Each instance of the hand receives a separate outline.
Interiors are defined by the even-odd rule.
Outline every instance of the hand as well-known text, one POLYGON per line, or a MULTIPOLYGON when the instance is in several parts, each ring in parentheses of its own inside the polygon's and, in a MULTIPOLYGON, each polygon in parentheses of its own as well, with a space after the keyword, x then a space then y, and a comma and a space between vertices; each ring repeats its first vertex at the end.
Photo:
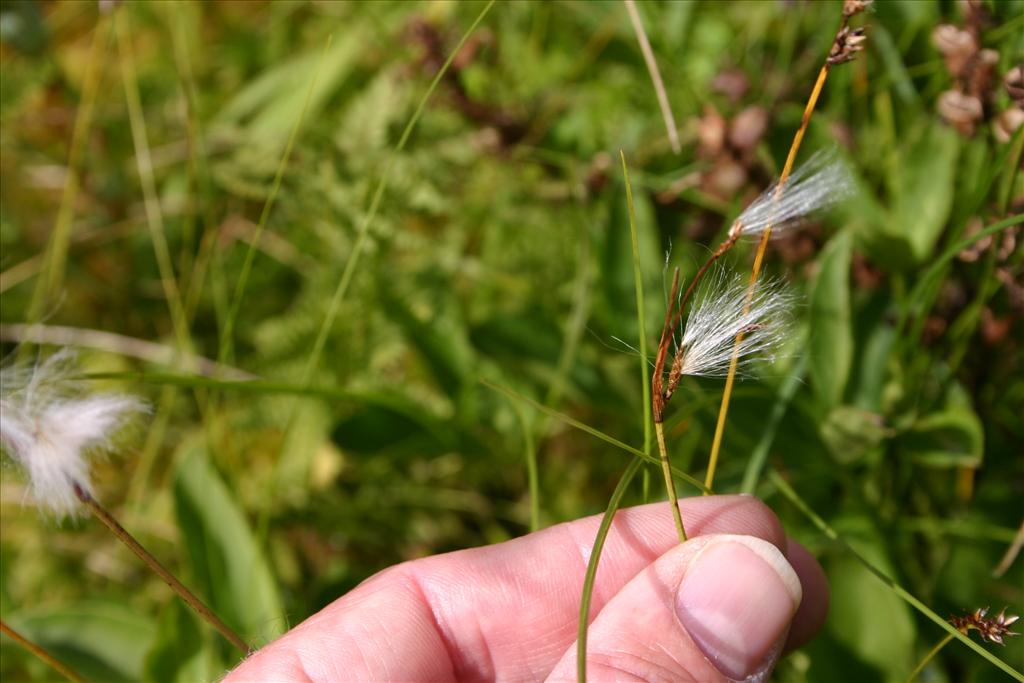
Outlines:
MULTIPOLYGON (((226 680, 320 681, 575 680, 578 609, 586 565, 600 520, 597 516, 559 525, 502 544, 439 555, 404 563, 380 572, 245 661, 226 680)), ((587 648, 589 680, 668 680, 679 681, 766 680, 780 654, 809 640, 825 621, 829 594, 822 569, 804 548, 786 537, 773 511, 749 495, 683 499, 679 505, 690 540, 679 546, 665 502, 620 510, 608 536, 595 583, 587 648)))

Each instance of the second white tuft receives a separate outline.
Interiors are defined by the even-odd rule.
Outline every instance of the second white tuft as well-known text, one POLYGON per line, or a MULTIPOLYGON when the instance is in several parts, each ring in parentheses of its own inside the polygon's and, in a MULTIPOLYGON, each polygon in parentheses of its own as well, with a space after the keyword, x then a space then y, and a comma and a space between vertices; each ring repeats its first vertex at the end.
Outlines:
POLYGON ((848 169, 832 150, 818 152, 791 174, 777 197, 778 182, 774 183, 749 205, 735 221, 733 229, 738 230, 745 236, 759 236, 770 228, 777 234, 786 228, 798 225, 801 219, 812 212, 825 209, 842 201, 854 192, 855 186, 848 169))

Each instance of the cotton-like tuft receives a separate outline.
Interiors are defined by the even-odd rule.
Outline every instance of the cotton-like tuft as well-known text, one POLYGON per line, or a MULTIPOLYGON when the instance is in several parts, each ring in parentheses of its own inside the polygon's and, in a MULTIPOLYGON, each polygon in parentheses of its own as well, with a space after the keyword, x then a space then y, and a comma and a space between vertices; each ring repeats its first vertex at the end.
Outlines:
POLYGON ((848 170, 833 150, 824 150, 816 153, 806 162, 794 170, 782 187, 781 193, 777 198, 778 182, 774 183, 746 208, 733 224, 733 229, 740 231, 743 236, 759 236, 770 227, 776 236, 786 229, 799 224, 801 219, 811 213, 834 205, 847 198, 854 192, 855 186, 848 170))
POLYGON ((745 277, 728 274, 721 268, 699 288, 687 318, 674 364, 679 363, 679 353, 682 357, 679 374, 697 376, 725 376, 730 365, 736 336, 743 331, 744 336, 739 348, 739 357, 741 362, 758 355, 772 359, 791 329, 791 314, 794 298, 781 281, 763 281, 757 283, 749 308, 747 302, 749 284, 745 277))
POLYGON ((89 455, 110 449, 112 437, 131 415, 146 410, 146 404, 132 397, 114 394, 81 396, 67 374, 73 356, 60 352, 33 369, 7 368, 0 372, 0 444, 27 474, 34 503, 60 516, 75 512, 79 503, 74 488, 76 484, 91 495, 89 455))

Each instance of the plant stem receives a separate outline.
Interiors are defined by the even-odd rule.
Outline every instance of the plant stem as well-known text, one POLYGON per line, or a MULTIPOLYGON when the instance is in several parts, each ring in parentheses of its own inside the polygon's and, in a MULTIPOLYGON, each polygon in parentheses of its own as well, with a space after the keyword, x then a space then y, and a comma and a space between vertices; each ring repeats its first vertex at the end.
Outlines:
POLYGON ((192 592, 185 586, 150 553, 101 505, 86 491, 75 482, 74 491, 79 499, 99 521, 103 523, 108 529, 167 584, 199 616, 210 624, 244 654, 248 654, 251 650, 245 641, 228 626, 192 592))
POLYGON ((138 173, 143 194, 143 202, 161 282, 169 310, 180 356, 183 362, 190 358, 192 347, 188 323, 176 277, 164 226, 162 210, 157 190, 135 66, 134 56, 130 42, 131 30, 126 12, 130 9, 126 7, 116 12, 114 20, 122 73, 122 79, 138 173))
MULTIPOLYGON (((740 349, 744 334, 742 329, 736 336, 716 425, 705 483, 708 488, 712 486, 716 469, 739 358, 740 349)), ((830 63, 826 60, 820 70, 816 81, 805 107, 800 125, 795 134, 775 191, 775 202, 779 199, 790 174, 813 112, 830 70, 830 63)), ((749 312, 772 228, 770 223, 763 233, 756 252, 751 272, 750 282, 744 307, 744 314, 749 312)), ((847 18, 844 14, 838 34, 846 26, 847 18)))
POLYGON ((910 674, 907 680, 910 683, 917 677, 928 663, 937 655, 940 650, 955 637, 951 634, 947 634, 944 638, 939 641, 924 657, 910 674))
POLYGON ((680 543, 686 542, 687 538, 678 505, 678 501, 664 437, 663 422, 655 422, 655 431, 658 444, 663 475, 665 479, 668 496, 674 522, 676 528, 680 543))
POLYGON ((276 171, 270 192, 265 202, 256 228, 248 247, 240 274, 238 278, 222 332, 218 354, 219 361, 224 363, 232 357, 234 325, 239 313, 245 290, 252 268, 256 251, 283 181, 283 177, 314 93, 334 36, 329 34, 306 94, 303 105, 292 129, 276 171))
POLYGON ((109 19, 101 14, 94 31, 82 87, 82 95, 75 117, 67 164, 67 174, 53 231, 50 238, 39 279, 33 292, 26 318, 30 324, 39 321, 53 294, 62 287, 76 199, 80 188, 80 167, 92 122, 101 76, 101 69, 104 43, 109 39, 109 19))
POLYGON ((62 663, 44 649, 26 638, 6 624, 6 622, 0 620, 0 631, 8 636, 23 648, 32 654, 73 683, 84 683, 84 679, 62 663))
POLYGON ((595 539, 587 566, 581 597, 577 639, 577 673, 578 683, 586 683, 586 654, 590 607, 597 570, 605 542, 616 512, 620 506, 624 495, 642 462, 639 458, 634 458, 627 467, 612 494, 595 539))

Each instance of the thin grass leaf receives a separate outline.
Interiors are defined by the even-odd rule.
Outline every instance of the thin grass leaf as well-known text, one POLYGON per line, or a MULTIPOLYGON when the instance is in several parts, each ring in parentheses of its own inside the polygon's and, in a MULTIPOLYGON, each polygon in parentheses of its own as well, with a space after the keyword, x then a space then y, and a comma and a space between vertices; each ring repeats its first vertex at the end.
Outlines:
POLYGON ((520 403, 516 401, 510 401, 520 423, 524 444, 524 459, 526 463, 527 470, 530 512, 530 532, 540 529, 539 516, 539 480, 536 447, 534 442, 533 431, 525 411, 520 403))
POLYGON ((620 154, 627 199, 630 228, 637 312, 637 328, 639 343, 640 372, 642 381, 643 426, 644 452, 650 454, 652 443, 652 412, 648 354, 643 283, 635 209, 628 169, 624 152, 620 150, 620 154))
POLYGON ((225 362, 232 354, 234 327, 251 271, 257 248, 279 191, 296 140, 300 131, 325 62, 333 39, 333 34, 327 40, 306 94, 302 108, 291 132, 277 169, 270 191, 262 211, 255 231, 250 241, 223 328, 218 353, 219 362, 225 362))
POLYGON ((578 624, 577 647, 577 678, 580 683, 586 683, 586 654, 590 607, 600 558, 609 531, 615 515, 620 506, 625 493, 643 462, 639 459, 633 459, 627 467, 612 494, 598 530, 588 563, 582 590, 578 624))
POLYGON ((131 40, 132 30, 128 22, 127 8, 116 13, 114 22, 118 45, 127 110, 136 157, 136 164, 144 199, 144 206, 163 291, 169 308, 179 352, 184 358, 192 355, 192 344, 189 326, 175 274, 165 230, 162 211, 156 188, 156 183, 139 89, 131 40))
POLYGON ((941 627, 945 631, 965 644, 981 656, 1017 681, 1024 683, 1024 675, 955 628, 943 618, 898 584, 889 576, 877 568, 856 550, 819 516, 818 516, 775 469, 769 472, 769 480, 784 496, 828 538, 838 543, 870 572, 885 584, 898 596, 926 617, 941 627))
POLYGON ((67 177, 63 188, 56 221, 47 248, 43 268, 29 304, 27 319, 29 323, 38 322, 51 296, 61 288, 65 269, 75 205, 80 185, 79 168, 92 123, 94 109, 101 76, 102 61, 105 44, 110 38, 110 20, 102 13, 95 27, 87 63, 80 104, 76 112, 67 163, 67 177))
MULTIPOLYGON (((589 434, 655 465, 660 465, 659 459, 627 444, 588 425, 544 405, 511 389, 485 379, 481 378, 480 383, 505 395, 528 404, 547 415, 589 434)), ((673 467, 672 471, 673 475, 694 486, 706 494, 711 495, 713 491, 691 476, 673 467)))

